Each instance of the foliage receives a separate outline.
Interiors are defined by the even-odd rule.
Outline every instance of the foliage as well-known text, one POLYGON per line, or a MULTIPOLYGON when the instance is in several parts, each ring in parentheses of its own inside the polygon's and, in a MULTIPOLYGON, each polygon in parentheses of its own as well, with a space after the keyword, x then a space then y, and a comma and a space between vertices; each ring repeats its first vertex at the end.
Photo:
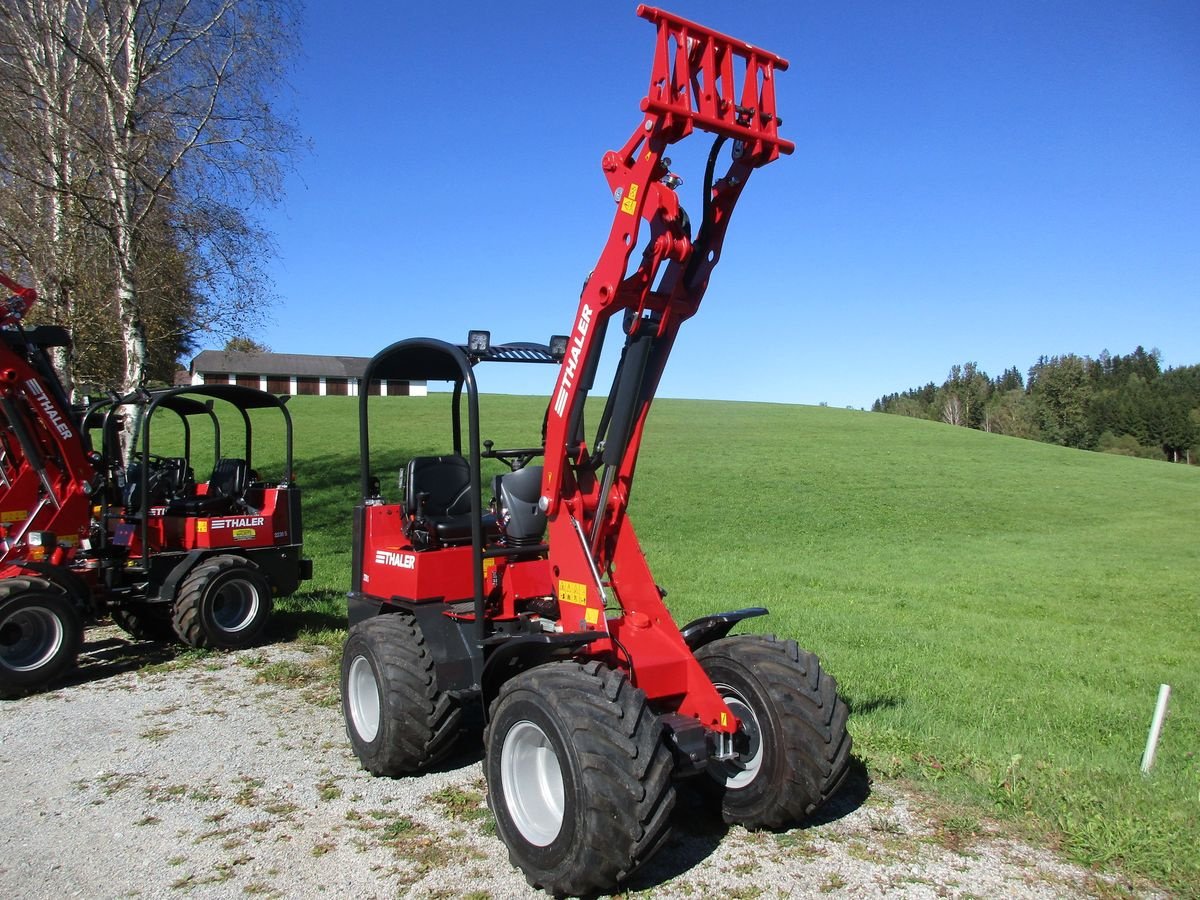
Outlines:
POLYGON ((270 352, 270 348, 266 345, 253 339, 243 335, 237 335, 229 339, 224 348, 224 352, 255 353, 266 353, 270 352))
POLYGON ((1159 353, 1138 347, 1128 356, 1111 356, 1106 350, 1096 359, 1071 355, 1038 359, 1025 383, 1015 366, 992 380, 973 363, 953 366, 946 381, 939 387, 932 384, 880 397, 871 409, 1077 448, 1174 461, 1200 462, 1200 365, 1161 371, 1159 353))
MULTIPOLYGON (((849 701, 856 751, 875 777, 909 777, 994 815, 1045 830, 1077 860, 1155 878, 1183 896, 1200 892, 1200 804, 1200 668, 1193 642, 1200 625, 1194 582, 1199 568, 1200 482, 1194 469, 1070 449, 906 418, 783 405, 659 400, 651 413, 632 495, 631 517, 677 622, 745 606, 767 606, 772 614, 747 626, 796 638, 820 656, 849 701), (1152 778, 1137 770, 1159 683, 1171 683, 1175 694, 1152 778)), ((289 601, 318 629, 344 623, 352 544, 350 522, 358 484, 356 399, 297 397, 288 404, 296 422, 298 481, 305 491, 306 548, 315 561, 315 581, 289 601)), ((446 451, 449 397, 372 397, 374 472, 394 500, 395 473, 408 455, 446 451)), ((483 397, 483 436, 513 447, 536 441, 546 401, 528 397, 483 397)))
POLYGON ((76 380, 125 392, 147 379, 170 381, 177 358, 192 347, 198 331, 239 334, 260 320, 270 293, 263 262, 270 247, 267 235, 245 210, 278 199, 284 161, 297 143, 291 123, 277 111, 280 87, 295 40, 295 7, 292 3, 261 0, 18 0, 0 5, 0 260, 38 288, 43 299, 40 317, 70 327, 78 347, 74 358, 61 352, 55 361, 69 390, 76 380))

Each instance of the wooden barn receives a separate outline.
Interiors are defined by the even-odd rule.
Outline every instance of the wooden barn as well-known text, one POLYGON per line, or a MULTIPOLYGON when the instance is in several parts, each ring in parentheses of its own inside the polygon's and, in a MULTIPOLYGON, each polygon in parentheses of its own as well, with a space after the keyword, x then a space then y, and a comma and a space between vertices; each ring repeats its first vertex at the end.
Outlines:
MULTIPOLYGON (((369 361, 369 357, 359 357, 204 350, 193 359, 189 369, 191 384, 234 384, 257 388, 277 394, 333 396, 359 396, 363 389, 362 376, 369 361)), ((371 395, 396 396, 426 396, 427 388, 425 381, 403 381, 375 380, 367 387, 371 395)))

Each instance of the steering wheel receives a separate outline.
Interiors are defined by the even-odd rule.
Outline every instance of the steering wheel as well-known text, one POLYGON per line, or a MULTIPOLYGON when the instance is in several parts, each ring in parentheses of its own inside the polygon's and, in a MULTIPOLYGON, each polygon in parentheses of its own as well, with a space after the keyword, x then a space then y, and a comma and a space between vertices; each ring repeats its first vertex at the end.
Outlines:
POLYGON ((484 448, 480 455, 481 457, 502 460, 513 472, 523 468, 536 457, 543 455, 545 448, 494 449, 494 441, 486 440, 482 443, 484 448))

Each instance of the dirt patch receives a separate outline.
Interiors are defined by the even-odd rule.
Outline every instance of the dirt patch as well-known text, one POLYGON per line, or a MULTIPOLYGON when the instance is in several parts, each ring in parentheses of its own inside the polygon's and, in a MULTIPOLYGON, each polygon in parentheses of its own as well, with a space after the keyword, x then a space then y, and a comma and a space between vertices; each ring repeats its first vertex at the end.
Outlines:
MULTIPOLYGON (((478 746, 435 773, 399 780, 373 778, 359 768, 346 739, 339 708, 315 702, 323 651, 284 646, 131 668, 142 651, 109 633, 93 632, 80 683, 0 706, 0 895, 29 898, 299 895, 508 898, 538 895, 509 863, 486 809, 478 746)), ((937 817, 920 797, 885 784, 868 787, 862 777, 819 822, 781 833, 752 833, 721 825, 692 790, 681 790, 674 837, 632 884, 629 892, 651 897, 1082 897, 1117 893, 1112 884, 1039 850, 1001 837, 986 821, 937 817)))

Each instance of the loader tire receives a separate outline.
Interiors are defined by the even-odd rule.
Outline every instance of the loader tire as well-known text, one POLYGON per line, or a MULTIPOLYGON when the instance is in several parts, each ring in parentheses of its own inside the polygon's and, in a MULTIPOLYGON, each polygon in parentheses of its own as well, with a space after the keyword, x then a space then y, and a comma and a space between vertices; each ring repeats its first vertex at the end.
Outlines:
POLYGON ((674 762, 657 715, 650 709, 645 694, 630 683, 624 674, 593 662, 564 661, 542 664, 510 678, 493 703, 485 740, 488 801, 512 863, 522 871, 530 884, 551 893, 587 896, 612 892, 660 848, 669 835, 675 792, 672 778, 674 762))
POLYGON ((394 777, 414 773, 437 763, 452 750, 463 727, 463 711, 460 701, 439 689, 433 659, 418 623, 411 615, 390 612, 362 622, 352 627, 344 644, 340 675, 342 704, 348 737, 363 768, 376 775, 394 777))
POLYGON ((110 615, 112 622, 136 640, 166 643, 177 643, 179 639, 173 625, 170 610, 165 607, 140 606, 111 609, 110 615))
POLYGON ((74 666, 82 644, 83 622, 80 613, 68 595, 57 585, 46 579, 35 577, 14 577, 0 581, 0 699, 13 699, 44 688, 74 666))
POLYGON ((173 609, 173 627, 178 638, 191 647, 232 650, 253 646, 260 637, 270 616, 273 601, 270 583, 254 563, 240 556, 218 555, 200 563, 189 573, 180 586, 173 609))
POLYGON ((795 824, 816 811, 835 793, 847 774, 852 741, 846 727, 849 709, 838 695, 835 679, 822 670, 816 656, 799 648, 794 641, 759 635, 739 635, 720 639, 698 649, 696 657, 725 701, 741 722, 738 759, 709 763, 708 785, 718 797, 724 821, 751 829, 775 829, 795 824))

